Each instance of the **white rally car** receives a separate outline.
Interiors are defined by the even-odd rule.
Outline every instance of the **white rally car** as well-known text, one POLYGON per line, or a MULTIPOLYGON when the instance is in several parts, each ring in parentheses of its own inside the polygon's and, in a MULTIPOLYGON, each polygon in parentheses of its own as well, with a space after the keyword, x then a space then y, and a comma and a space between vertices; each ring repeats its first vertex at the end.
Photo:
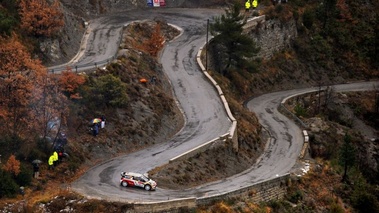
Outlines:
POLYGON ((130 186, 134 186, 138 187, 143 188, 148 191, 156 189, 157 183, 145 175, 137 173, 131 172, 121 172, 121 176, 120 185, 125 187, 130 186))

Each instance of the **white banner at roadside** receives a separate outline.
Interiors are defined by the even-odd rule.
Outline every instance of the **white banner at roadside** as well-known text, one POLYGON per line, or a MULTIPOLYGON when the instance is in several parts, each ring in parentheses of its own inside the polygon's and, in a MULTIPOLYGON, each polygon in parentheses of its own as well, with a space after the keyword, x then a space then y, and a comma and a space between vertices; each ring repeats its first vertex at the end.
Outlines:
POLYGON ((159 7, 160 5, 160 0, 153 0, 153 6, 155 7, 159 7))

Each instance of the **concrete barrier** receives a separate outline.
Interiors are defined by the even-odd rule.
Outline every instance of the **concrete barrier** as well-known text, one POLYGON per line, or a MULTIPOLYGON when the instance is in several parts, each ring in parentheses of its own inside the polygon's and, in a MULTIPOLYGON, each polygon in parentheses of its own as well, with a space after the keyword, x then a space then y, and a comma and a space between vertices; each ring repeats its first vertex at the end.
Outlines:
POLYGON ((168 161, 171 162, 172 162, 180 160, 184 160, 194 156, 199 153, 203 152, 210 148, 212 148, 223 145, 228 137, 229 135, 229 133, 224 134, 226 135, 222 135, 218 138, 216 138, 207 142, 192 149, 173 158, 168 161))
MULTIPOLYGON (((199 153, 204 151, 210 148, 216 147, 225 143, 226 140, 231 140, 233 143, 233 148, 238 152, 238 145, 237 126, 237 122, 232 113, 230 109, 227 101, 223 93, 221 88, 218 84, 209 74, 205 68, 201 61, 201 56, 203 48, 200 48, 197 54, 197 62, 200 68, 205 76, 214 87, 218 94, 228 116, 232 123, 231 128, 230 126, 229 131, 224 134, 219 136, 219 137, 206 142, 205 143, 190 150, 171 159, 168 161, 171 162, 187 159, 194 156, 199 153)), ((206 45, 205 43, 203 47, 206 45)))

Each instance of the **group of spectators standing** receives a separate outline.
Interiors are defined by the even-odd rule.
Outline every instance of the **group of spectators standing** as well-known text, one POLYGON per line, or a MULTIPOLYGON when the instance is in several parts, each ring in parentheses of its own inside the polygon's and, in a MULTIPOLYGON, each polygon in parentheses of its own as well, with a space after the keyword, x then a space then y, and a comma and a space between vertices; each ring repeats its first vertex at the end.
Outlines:
POLYGON ((55 150, 53 153, 49 158, 48 162, 49 166, 48 168, 49 170, 53 170, 54 168, 58 163, 57 160, 58 162, 58 154, 55 150))
POLYGON ((93 136, 97 136, 99 132, 99 130, 104 128, 105 126, 105 120, 106 120, 104 116, 101 116, 101 118, 97 118, 96 121, 98 120, 98 122, 93 122, 92 125, 91 129, 93 136))
MULTIPOLYGON (((249 12, 252 6, 253 10, 254 9, 258 7, 258 0, 246 0, 245 4, 245 8, 246 12, 249 12)), ((278 4, 279 3, 286 3, 289 1, 287 0, 271 0, 274 5, 278 4)))
POLYGON ((49 170, 53 170, 55 166, 61 162, 63 157, 66 155, 67 155, 64 151, 64 147, 67 143, 67 139, 65 134, 64 133, 60 133, 58 138, 54 146, 52 155, 49 157, 48 162, 49 167, 48 168, 49 170))
POLYGON ((258 0, 247 0, 245 3, 245 8, 246 12, 249 12, 251 7, 253 7, 254 10, 258 5, 258 0))

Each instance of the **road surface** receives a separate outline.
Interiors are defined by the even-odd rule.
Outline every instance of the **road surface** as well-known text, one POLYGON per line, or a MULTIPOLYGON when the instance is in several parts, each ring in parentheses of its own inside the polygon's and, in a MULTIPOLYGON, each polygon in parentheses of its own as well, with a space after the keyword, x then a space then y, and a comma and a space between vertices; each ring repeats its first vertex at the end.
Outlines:
MULTIPOLYGON (((206 20, 222 13, 222 10, 164 8, 164 9, 144 11, 130 11, 120 14, 115 14, 90 21, 91 30, 87 37, 85 51, 78 54, 74 61, 82 67, 106 60, 114 56, 118 48, 122 27, 127 23, 134 20, 153 19, 157 17, 166 19, 168 23, 173 24, 183 29, 183 35, 168 44, 162 54, 161 61, 165 72, 172 85, 174 93, 186 119, 185 127, 170 140, 162 144, 158 144, 146 149, 110 160, 92 168, 71 185, 74 190, 89 197, 105 199, 112 201, 137 202, 163 201, 173 199, 193 197, 200 198, 236 190, 251 184, 283 175, 291 171, 300 153, 303 143, 301 131, 295 124, 276 110, 283 98, 312 89, 303 89, 277 92, 256 97, 247 103, 247 107, 256 113, 260 121, 270 132, 272 137, 258 163, 254 165, 249 169, 232 177, 185 190, 167 190, 159 188, 153 192, 131 188, 120 187, 120 171, 129 171, 145 173, 156 167, 167 163, 172 158, 205 142, 224 134, 229 130, 231 123, 216 92, 204 77, 195 61, 196 53, 205 42, 206 26, 206 20)), ((340 85, 335 88, 338 90, 359 90, 373 88, 372 83, 362 82, 364 83, 340 85)))

